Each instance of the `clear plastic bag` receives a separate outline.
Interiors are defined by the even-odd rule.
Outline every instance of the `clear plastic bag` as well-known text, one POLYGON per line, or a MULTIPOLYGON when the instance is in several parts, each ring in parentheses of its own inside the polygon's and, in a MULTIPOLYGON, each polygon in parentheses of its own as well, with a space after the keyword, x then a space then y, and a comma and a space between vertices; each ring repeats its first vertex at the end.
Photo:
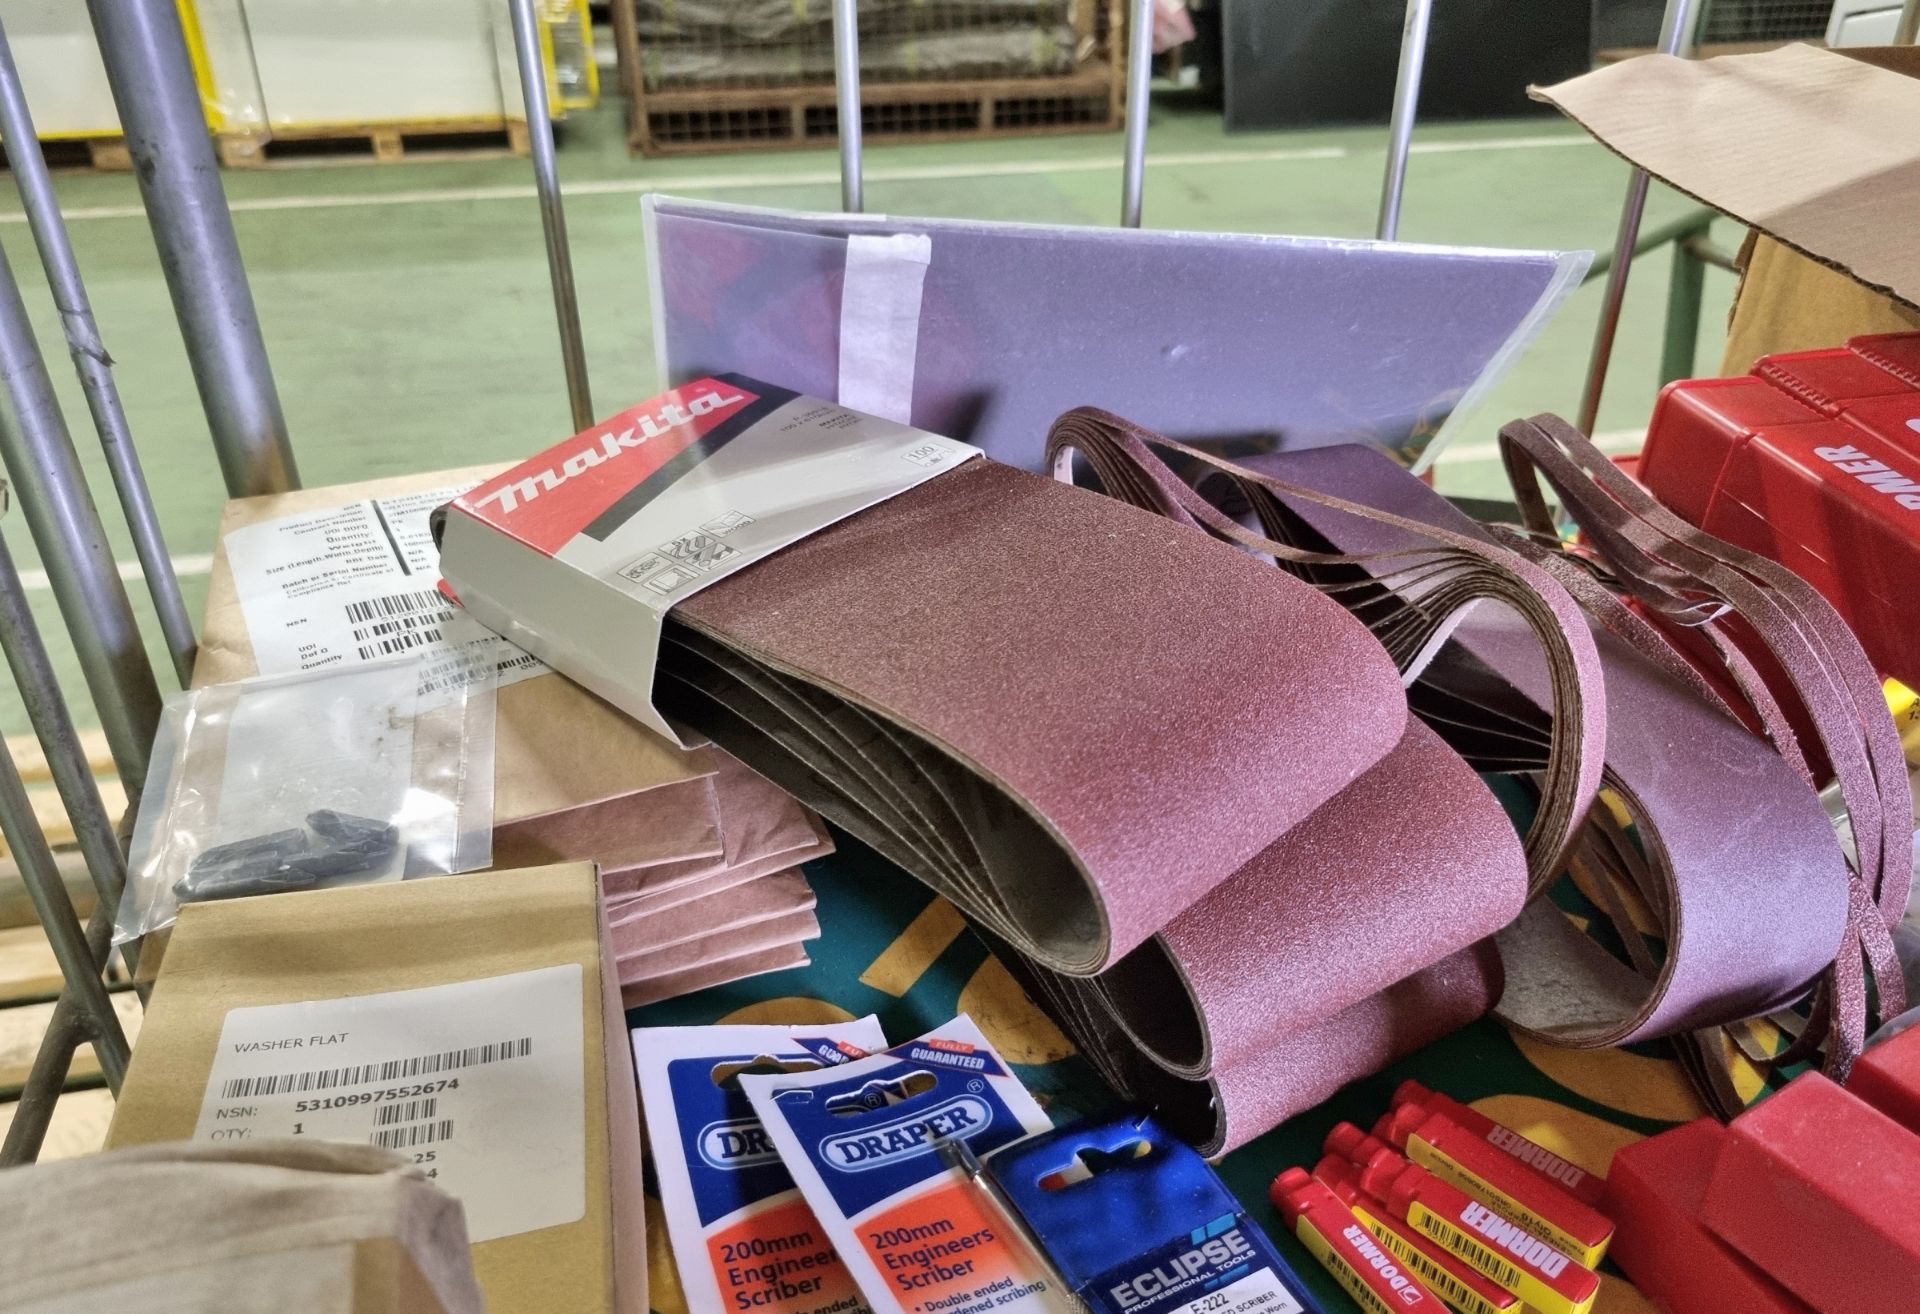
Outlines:
POLYGON ((116 923, 114 943, 124 943, 172 924, 180 903, 473 870, 490 865, 493 810, 495 666, 483 649, 464 646, 362 666, 246 680, 188 691, 167 700, 130 850, 128 886, 116 923))

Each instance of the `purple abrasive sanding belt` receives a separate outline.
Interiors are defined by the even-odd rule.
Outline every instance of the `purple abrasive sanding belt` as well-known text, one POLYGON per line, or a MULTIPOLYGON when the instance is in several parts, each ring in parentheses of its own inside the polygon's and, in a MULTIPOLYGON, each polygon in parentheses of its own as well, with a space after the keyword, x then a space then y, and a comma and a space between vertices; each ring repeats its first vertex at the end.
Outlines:
POLYGON ((1364 627, 1329 597, 1191 528, 993 461, 977 460, 799 542, 702 590, 672 611, 655 692, 658 704, 951 899, 976 923, 1051 969, 1081 976, 1103 970, 1173 920, 1391 751, 1407 727, 1405 698, 1394 662, 1364 627))
POLYGON ((1394 752, 1112 969, 1089 981, 1029 968, 1024 979, 1051 1006, 1103 1073, 1129 1096, 1150 1103, 1207 1153, 1228 1151, 1362 1077, 1480 1016, 1498 999, 1500 978, 1490 944, 1471 947, 1511 921, 1527 898, 1527 868, 1520 841, 1505 813, 1478 775, 1430 729, 1414 720, 1394 752))
MULTIPOLYGON (((1669 949, 1657 972, 1645 976, 1608 955, 1543 900, 1499 937, 1508 980, 1501 1015, 1546 1039, 1585 1046, 1619 1044, 1732 1021, 1766 1011, 1797 995, 1835 958, 1848 915, 1844 858, 1814 790, 1775 749, 1664 669, 1595 623, 1608 686, 1607 782, 1637 819, 1656 888, 1645 892, 1669 949)), ((1540 758, 1547 676, 1537 648, 1501 609, 1485 608, 1468 617, 1452 636, 1458 654, 1444 654, 1425 672, 1443 734, 1471 760, 1479 748, 1540 758)), ((1262 472, 1460 532, 1485 532, 1432 490, 1376 451, 1349 446, 1256 458, 1248 464, 1262 472)), ((1287 507, 1322 538, 1349 554, 1390 552, 1406 543, 1403 531, 1294 500, 1287 507)), ((1415 705, 1427 706, 1426 689, 1416 687, 1415 705)))
POLYGON ((1528 856, 1501 808, 1471 768, 1426 727, 1406 719, 1400 677, 1386 649, 1350 613, 1310 586, 1190 526, 995 463, 980 460, 840 523, 691 597, 673 611, 656 693, 663 706, 956 902, 1067 1022, 1114 1081, 1136 1094, 1177 1096, 1195 1140, 1215 1150, 1258 1133, 1340 1085, 1484 1013, 1499 993, 1486 950, 1466 952, 1519 912, 1529 887, 1528 856))

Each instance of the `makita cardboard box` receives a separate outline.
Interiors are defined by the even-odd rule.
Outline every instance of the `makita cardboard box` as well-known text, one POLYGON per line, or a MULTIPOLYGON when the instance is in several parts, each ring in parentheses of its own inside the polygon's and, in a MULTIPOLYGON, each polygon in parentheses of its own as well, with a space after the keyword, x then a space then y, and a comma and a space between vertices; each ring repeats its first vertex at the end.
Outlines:
POLYGON ((444 585, 479 621, 663 735, 680 738, 653 706, 652 687, 664 618, 675 603, 782 548, 979 455, 977 448, 733 373, 684 384, 574 436, 458 497, 435 516, 444 585))

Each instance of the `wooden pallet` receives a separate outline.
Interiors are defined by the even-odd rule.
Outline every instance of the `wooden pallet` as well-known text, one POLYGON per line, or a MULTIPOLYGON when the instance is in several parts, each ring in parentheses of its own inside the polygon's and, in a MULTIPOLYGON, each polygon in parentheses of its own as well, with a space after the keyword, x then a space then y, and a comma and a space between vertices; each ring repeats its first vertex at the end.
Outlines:
MULTIPOLYGON (((14 1096, 24 1084, 56 1006, 52 1001, 0 1006, 0 1091, 14 1096)), ((137 993, 129 988, 114 991, 110 997, 130 1044, 137 1038, 143 1012, 137 993)), ((100 1079, 100 1067, 90 1044, 81 1046, 75 1053, 68 1077, 69 1083, 82 1083, 100 1079)))
POLYGON ((49 168, 87 168, 102 172, 130 172, 134 165, 124 137, 117 135, 104 135, 95 137, 50 139, 41 141, 40 146, 49 168))
POLYGON ((523 156, 529 153, 528 130, 525 121, 499 118, 389 123, 348 123, 216 133, 216 146, 222 165, 231 168, 260 168, 286 164, 363 159, 382 162, 461 155, 509 154, 523 156))
MULTIPOLYGON (((44 1163, 92 1154, 103 1150, 114 1110, 114 1099, 110 1091, 101 1086, 88 1089, 69 1090, 58 1098, 37 1160, 44 1163)), ((0 1104, 0 1139, 9 1129, 18 1106, 16 1101, 0 1104)))
MULTIPOLYGON (((7 736, 5 745, 25 783, 35 816, 55 853, 55 860, 77 911, 84 918, 91 910, 94 900, 93 884, 75 847, 75 832, 51 777, 51 773, 37 740, 31 735, 7 736)), ((10 927, 32 927, 38 936, 37 922, 17 865, 10 855, 4 840, 0 840, 0 941, 10 927)), ((94 728, 80 733, 81 745, 110 817, 118 820, 128 805, 122 788, 114 776, 115 766, 103 733, 94 728)))

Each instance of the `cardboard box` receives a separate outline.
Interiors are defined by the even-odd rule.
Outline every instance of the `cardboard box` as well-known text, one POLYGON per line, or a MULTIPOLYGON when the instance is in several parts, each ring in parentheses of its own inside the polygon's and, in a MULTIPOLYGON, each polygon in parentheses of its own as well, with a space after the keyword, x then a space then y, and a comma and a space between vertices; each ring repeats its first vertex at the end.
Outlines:
POLYGON ((0 1174, 0 1225, 9 1239, 0 1256, 0 1286, 9 1309, 45 1314, 87 1314, 107 1308, 261 1314, 292 1309, 308 1314, 481 1314, 487 1306, 475 1278, 460 1206, 396 1153, 371 1147, 311 1142, 302 1139, 226 1145, 173 1143, 91 1155, 0 1174))
POLYGON ((1920 47, 1822 49, 1798 44, 1762 53, 1689 61, 1659 54, 1635 58, 1532 93, 1571 116, 1608 147, 1669 185, 1755 229, 1724 362, 1727 373, 1744 373, 1760 355, 1833 346, 1852 336, 1920 328, 1920 244, 1913 240, 1914 216, 1920 213, 1920 140, 1906 126, 1920 120, 1920 47))
POLYGON ((639 1114, 624 1017, 593 866, 584 863, 187 905, 174 930, 109 1135, 110 1147, 178 1139, 239 1140, 290 1134, 369 1142, 407 1153, 464 1205, 478 1275, 493 1314, 647 1311, 639 1114))
POLYGON ((1920 330, 1920 312, 1768 237, 1751 232, 1739 256, 1741 280, 1732 311, 1720 372, 1725 375, 1745 374, 1764 356, 1831 348, 1855 337, 1920 330))
POLYGON ((981 455, 969 445, 733 372, 685 382, 554 445, 461 495, 436 514, 434 529, 444 583, 472 617, 667 737, 680 733, 654 704, 655 672, 670 609, 686 598, 773 553, 981 455))
MULTIPOLYGON (((495 819, 498 826, 711 775, 715 767, 705 752, 683 750, 654 734, 566 678, 551 673, 502 687, 497 698, 495 819)), ((195 687, 257 675, 253 645, 228 556, 227 536, 242 527, 377 497, 388 497, 478 481, 507 467, 487 466, 412 475, 228 501, 223 510, 194 677, 195 687)))

